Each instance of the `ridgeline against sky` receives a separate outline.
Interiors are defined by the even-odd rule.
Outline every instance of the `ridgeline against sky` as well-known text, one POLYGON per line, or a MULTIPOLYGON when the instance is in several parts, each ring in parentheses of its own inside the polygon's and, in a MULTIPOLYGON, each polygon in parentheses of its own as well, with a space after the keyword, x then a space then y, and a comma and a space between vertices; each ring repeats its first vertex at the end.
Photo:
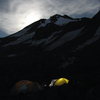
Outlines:
POLYGON ((14 33, 20 30, 26 26, 42 18, 47 18, 55 14, 66 14, 72 17, 91 17, 97 13, 99 11, 100 7, 100 1, 98 0, 0 0, 0 35, 1 33, 0 37, 14 33))

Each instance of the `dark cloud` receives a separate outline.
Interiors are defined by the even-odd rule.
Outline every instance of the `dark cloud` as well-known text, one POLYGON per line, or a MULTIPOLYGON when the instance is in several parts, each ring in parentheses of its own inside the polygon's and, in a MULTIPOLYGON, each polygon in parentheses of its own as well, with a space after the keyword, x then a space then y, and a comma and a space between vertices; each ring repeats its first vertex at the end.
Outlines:
POLYGON ((51 16, 51 15, 58 14, 65 14, 69 15, 73 17, 91 17, 99 11, 100 7, 100 0, 0 0, 0 29, 8 34, 11 34, 18 31, 24 27, 35 21, 40 19, 41 18, 47 18, 51 16))

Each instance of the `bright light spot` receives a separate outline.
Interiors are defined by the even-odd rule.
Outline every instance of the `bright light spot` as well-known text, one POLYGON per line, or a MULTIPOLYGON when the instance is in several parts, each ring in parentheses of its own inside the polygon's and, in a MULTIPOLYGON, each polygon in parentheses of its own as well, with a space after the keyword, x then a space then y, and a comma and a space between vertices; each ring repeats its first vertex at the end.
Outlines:
POLYGON ((24 25, 26 24, 27 25, 32 23, 40 19, 40 15, 37 13, 30 13, 30 14, 26 16, 25 20, 24 25))
POLYGON ((25 13, 22 17, 21 15, 21 19, 19 19, 19 21, 21 24, 19 26, 20 30, 21 29, 31 24, 32 23, 41 19, 41 16, 39 12, 36 12, 33 11, 25 13))

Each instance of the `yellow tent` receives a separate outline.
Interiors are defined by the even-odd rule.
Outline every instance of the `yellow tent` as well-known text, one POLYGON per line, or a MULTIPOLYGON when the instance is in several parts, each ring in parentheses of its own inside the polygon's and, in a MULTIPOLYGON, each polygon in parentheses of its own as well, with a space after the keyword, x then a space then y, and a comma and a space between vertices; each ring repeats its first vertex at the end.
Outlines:
POLYGON ((61 86, 65 84, 68 84, 69 82, 70 81, 66 78, 58 78, 60 79, 56 79, 52 80, 49 86, 51 87, 52 86, 61 86))

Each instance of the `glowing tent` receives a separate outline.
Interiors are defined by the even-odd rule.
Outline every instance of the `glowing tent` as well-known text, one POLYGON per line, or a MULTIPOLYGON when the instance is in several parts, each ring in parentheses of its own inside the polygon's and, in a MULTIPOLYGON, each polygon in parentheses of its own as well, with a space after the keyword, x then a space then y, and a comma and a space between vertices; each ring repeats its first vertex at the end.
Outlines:
POLYGON ((52 80, 49 86, 51 87, 54 86, 61 86, 65 84, 68 84, 69 82, 69 80, 65 78, 58 78, 60 79, 56 79, 52 80))

